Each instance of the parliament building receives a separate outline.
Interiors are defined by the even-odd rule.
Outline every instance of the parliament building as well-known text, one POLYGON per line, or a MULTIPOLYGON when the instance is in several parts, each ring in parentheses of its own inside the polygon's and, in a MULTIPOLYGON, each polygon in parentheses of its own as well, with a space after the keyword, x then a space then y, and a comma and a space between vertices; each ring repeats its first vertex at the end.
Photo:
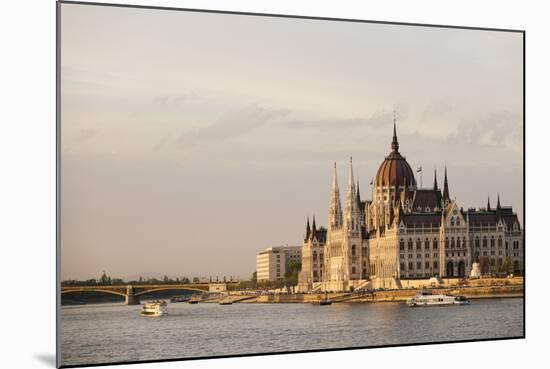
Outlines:
POLYGON ((329 203, 327 228, 318 226, 314 217, 311 224, 308 217, 302 248, 302 267, 299 277, 298 290, 303 292, 320 291, 349 291, 354 289, 379 288, 400 288, 403 280, 439 278, 465 278, 470 276, 474 262, 482 275, 493 275, 503 273, 523 274, 523 232, 517 216, 511 207, 502 206, 499 196, 495 207, 491 207, 489 198, 485 207, 465 210, 451 197, 446 166, 442 190, 438 185, 436 172, 432 188, 418 188, 414 173, 405 157, 400 154, 395 123, 390 153, 381 164, 372 185, 372 200, 361 201, 359 184, 355 182, 352 163, 350 158, 347 185, 345 189, 345 200, 342 207, 335 163, 329 203))

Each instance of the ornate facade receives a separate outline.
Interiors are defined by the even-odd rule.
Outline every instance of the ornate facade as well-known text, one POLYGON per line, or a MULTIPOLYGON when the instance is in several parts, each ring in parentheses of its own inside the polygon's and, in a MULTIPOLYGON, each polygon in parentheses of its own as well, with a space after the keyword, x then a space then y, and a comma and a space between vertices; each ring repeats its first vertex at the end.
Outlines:
POLYGON ((450 195, 449 184, 446 166, 444 174, 443 189, 439 189, 436 172, 432 189, 418 188, 414 174, 405 157, 400 154, 395 123, 390 153, 380 165, 372 185, 372 200, 361 202, 359 184, 355 183, 351 158, 343 208, 341 204, 339 187, 335 163, 329 207, 327 228, 316 228, 315 217, 311 229, 308 218, 302 249, 302 269, 299 275, 298 290, 348 291, 355 288, 399 287, 402 279, 422 279, 434 277, 468 277, 474 262, 478 263, 482 275, 512 272, 519 274, 523 273, 523 232, 516 214, 511 207, 501 206, 499 196, 496 207, 492 208, 489 201, 484 208, 464 210, 450 195))

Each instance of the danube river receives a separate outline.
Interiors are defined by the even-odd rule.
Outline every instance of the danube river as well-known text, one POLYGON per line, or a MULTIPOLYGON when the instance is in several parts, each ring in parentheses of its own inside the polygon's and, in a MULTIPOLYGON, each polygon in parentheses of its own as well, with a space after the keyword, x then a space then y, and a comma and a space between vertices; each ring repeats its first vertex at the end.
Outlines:
POLYGON ((120 304, 97 304, 74 306, 63 306, 61 310, 62 339, 62 365, 68 365, 211 356, 366 346, 509 337, 523 336, 523 299, 519 298, 473 300, 471 305, 461 306, 409 308, 403 303, 368 303, 334 304, 330 306, 316 306, 308 304, 235 304, 227 306, 205 303, 192 305, 185 303, 168 303, 169 315, 160 318, 140 317, 139 306, 127 306, 120 304))

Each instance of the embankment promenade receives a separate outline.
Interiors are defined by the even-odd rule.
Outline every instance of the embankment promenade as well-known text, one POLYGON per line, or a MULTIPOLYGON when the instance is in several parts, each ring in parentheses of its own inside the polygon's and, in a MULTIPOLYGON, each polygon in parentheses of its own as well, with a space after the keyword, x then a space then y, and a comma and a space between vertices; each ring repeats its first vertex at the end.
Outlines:
MULTIPOLYGON (((514 278, 502 278, 480 279, 463 281, 455 280, 448 280, 439 287, 425 286, 415 286, 411 283, 409 287, 400 289, 368 291, 343 293, 331 293, 327 295, 333 303, 361 303, 384 302, 399 302, 413 296, 419 291, 429 289, 434 293, 452 295, 465 295, 468 299, 524 297, 524 280, 520 277, 514 278)), ((279 293, 255 295, 242 291, 232 291, 223 297, 215 297, 207 299, 203 302, 217 303, 222 299, 231 301, 235 303, 313 303, 326 296, 322 293, 313 293, 283 294, 279 293)))

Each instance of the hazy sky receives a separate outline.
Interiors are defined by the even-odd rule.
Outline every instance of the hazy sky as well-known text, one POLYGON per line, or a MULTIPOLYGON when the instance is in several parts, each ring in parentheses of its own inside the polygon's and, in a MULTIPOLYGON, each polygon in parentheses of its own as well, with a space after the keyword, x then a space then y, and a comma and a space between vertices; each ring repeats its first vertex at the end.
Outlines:
POLYGON ((414 169, 424 166, 423 186, 432 186, 434 168, 438 169, 440 185, 446 161, 451 194, 464 208, 485 206, 489 194, 494 205, 499 192, 503 205, 511 205, 523 217, 522 198, 522 34, 514 33, 228 15, 62 4, 61 17, 62 224, 62 278, 94 278, 104 270, 113 276, 125 277, 154 272, 175 276, 250 276, 255 269, 255 253, 272 245, 301 245, 307 216, 315 214, 319 225, 326 224, 333 161, 337 161, 341 187, 346 187, 348 157, 352 155, 363 198, 370 198, 370 181, 390 148, 393 110, 396 106, 400 150, 414 169))

